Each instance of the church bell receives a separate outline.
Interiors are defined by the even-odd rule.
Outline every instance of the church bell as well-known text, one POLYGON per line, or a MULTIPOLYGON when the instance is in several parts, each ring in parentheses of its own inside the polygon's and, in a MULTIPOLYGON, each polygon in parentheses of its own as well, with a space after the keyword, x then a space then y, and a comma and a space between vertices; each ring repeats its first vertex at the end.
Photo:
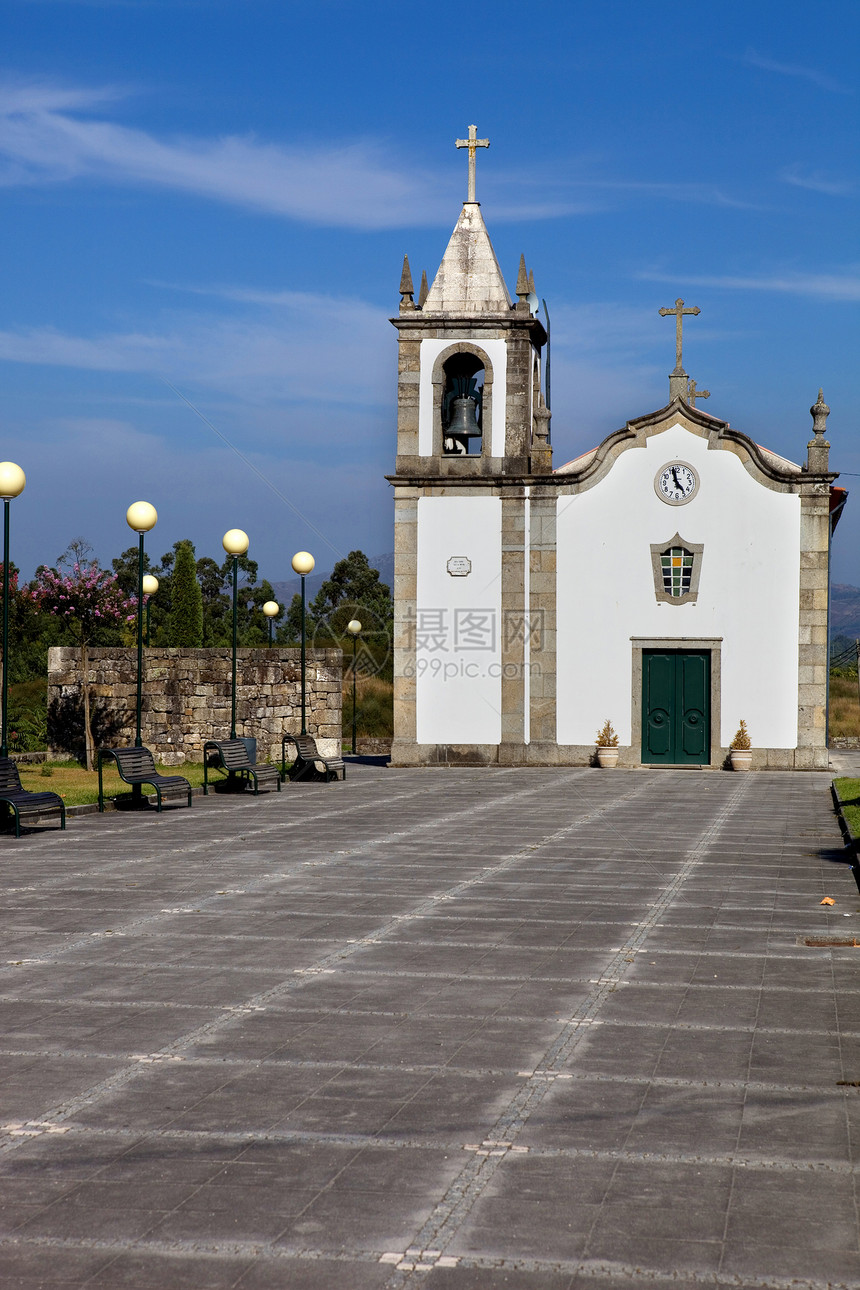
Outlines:
POLYGON ((459 445, 452 450, 459 455, 468 451, 468 438, 482 435, 477 416, 478 403, 474 397, 456 397, 451 402, 451 419, 445 430, 445 440, 451 439, 459 445))

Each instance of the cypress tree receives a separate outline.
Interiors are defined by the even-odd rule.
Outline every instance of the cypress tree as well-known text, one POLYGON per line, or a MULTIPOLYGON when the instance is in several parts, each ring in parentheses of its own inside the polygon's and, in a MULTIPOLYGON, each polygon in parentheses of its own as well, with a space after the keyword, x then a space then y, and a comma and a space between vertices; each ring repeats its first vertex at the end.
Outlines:
POLYGON ((194 546, 188 539, 176 545, 176 557, 171 582, 171 610, 169 624, 169 639, 172 647, 201 647, 203 643, 203 616, 202 593, 197 577, 194 546))

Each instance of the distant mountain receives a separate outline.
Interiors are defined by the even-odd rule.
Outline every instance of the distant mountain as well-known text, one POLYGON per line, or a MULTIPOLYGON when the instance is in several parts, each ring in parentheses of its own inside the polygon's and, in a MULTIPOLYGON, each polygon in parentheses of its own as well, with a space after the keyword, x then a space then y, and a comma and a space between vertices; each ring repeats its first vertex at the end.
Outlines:
MULTIPOLYGON (((294 595, 301 594, 301 580, 298 576, 287 580, 271 583, 278 602, 288 609, 294 595)), ((394 552, 368 558, 370 567, 378 570, 381 581, 389 586, 393 592, 394 568, 394 552)), ((317 595, 323 583, 331 574, 331 569, 320 572, 316 569, 306 579, 306 594, 309 603, 317 595)))
POLYGON ((831 619, 830 628, 832 637, 839 635, 856 639, 860 638, 860 589, 851 585, 834 583, 831 589, 831 619))

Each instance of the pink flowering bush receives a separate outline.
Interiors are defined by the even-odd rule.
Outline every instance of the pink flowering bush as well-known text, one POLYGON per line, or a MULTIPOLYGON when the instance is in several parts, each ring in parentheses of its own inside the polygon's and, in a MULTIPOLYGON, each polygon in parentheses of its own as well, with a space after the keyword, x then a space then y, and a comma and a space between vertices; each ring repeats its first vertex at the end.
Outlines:
POLYGON ((83 567, 76 562, 69 573, 61 573, 54 569, 43 567, 38 570, 36 579, 21 593, 43 612, 48 612, 64 620, 71 634, 82 644, 89 643, 98 628, 134 623, 136 615, 136 602, 124 595, 114 574, 101 569, 94 563, 83 567))
POLYGON ((80 647, 86 768, 92 771, 94 746, 91 716, 88 646, 101 629, 121 627, 133 623, 136 617, 136 601, 125 596, 114 574, 100 569, 96 561, 87 561, 83 563, 74 562, 67 573, 43 566, 22 594, 37 610, 60 619, 80 647))

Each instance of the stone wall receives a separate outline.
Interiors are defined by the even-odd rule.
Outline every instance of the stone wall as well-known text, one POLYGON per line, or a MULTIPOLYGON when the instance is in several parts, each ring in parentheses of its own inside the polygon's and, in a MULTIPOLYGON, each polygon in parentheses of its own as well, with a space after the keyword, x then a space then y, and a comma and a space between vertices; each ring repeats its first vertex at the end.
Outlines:
MULTIPOLYGON (((204 741, 230 735, 232 651, 228 648, 149 648, 144 651, 142 699, 142 741, 164 765, 201 761, 204 741)), ((258 760, 280 759, 282 734, 301 730, 301 651, 276 647, 237 650, 237 735, 256 737, 258 760)), ((137 673, 137 650, 93 648, 89 652, 89 673, 95 742, 127 747, 134 743, 137 673)), ((52 647, 48 654, 48 744, 52 756, 81 755, 83 747, 80 650, 75 647, 52 647)), ((325 755, 341 754, 342 654, 339 649, 309 649, 306 658, 307 728, 325 755)))

